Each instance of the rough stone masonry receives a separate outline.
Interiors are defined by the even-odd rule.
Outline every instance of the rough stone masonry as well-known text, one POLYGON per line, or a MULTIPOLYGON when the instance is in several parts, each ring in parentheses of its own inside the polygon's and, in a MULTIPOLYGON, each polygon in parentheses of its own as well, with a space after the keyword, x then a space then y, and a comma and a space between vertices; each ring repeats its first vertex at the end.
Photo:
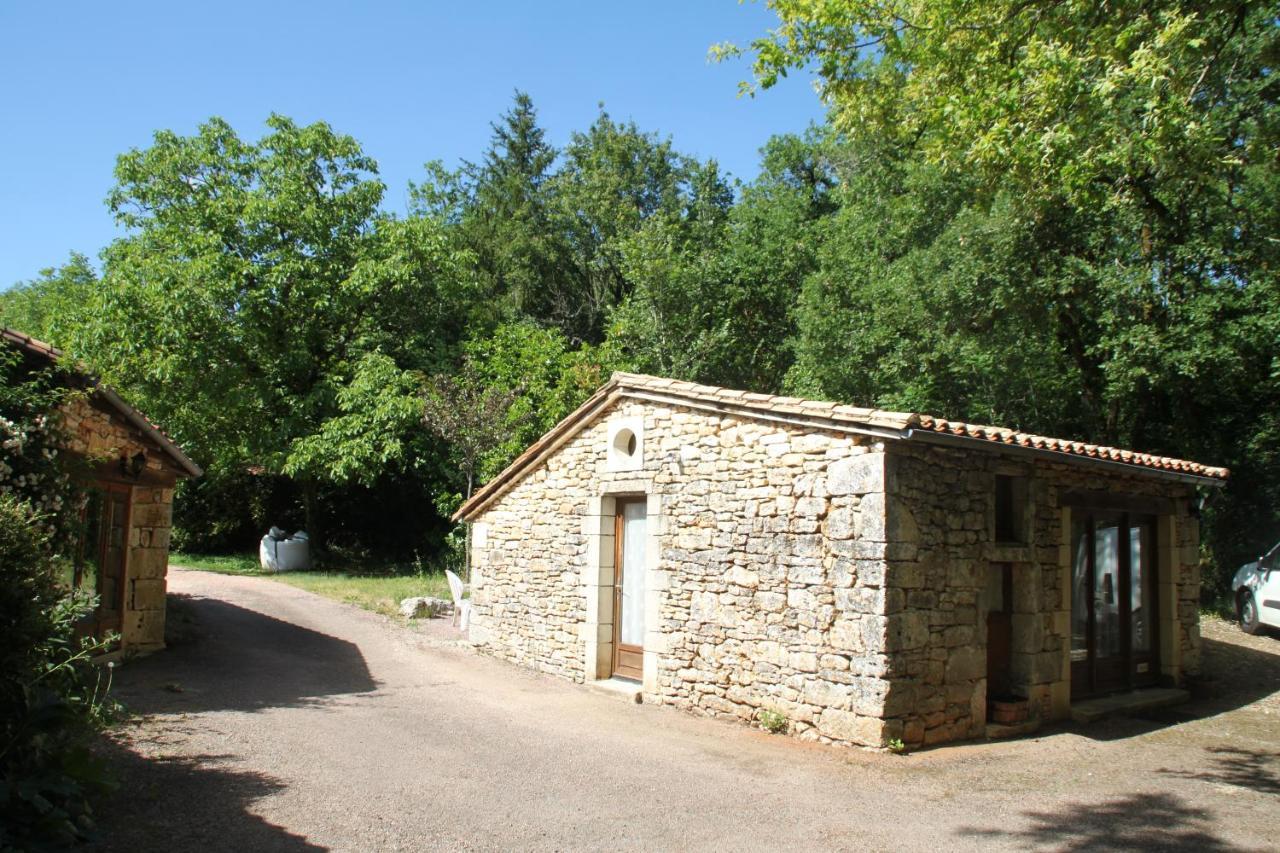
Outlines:
POLYGON ((166 607, 166 580, 172 520, 173 474, 164 474, 167 468, 163 456, 135 430, 84 398, 76 396, 61 409, 62 426, 67 438, 67 450, 88 464, 107 464, 142 453, 146 457, 145 467, 163 481, 161 485, 148 484, 130 486, 127 573, 121 631, 121 647, 130 652, 153 651, 163 647, 166 607))
POLYGON ((995 559, 1016 567, 1014 677, 1040 717, 1050 718, 1070 712, 1070 582, 1069 510, 1058 497, 1070 489, 1111 490, 1169 500, 1172 511, 1161 524, 1170 597, 1161 664, 1175 681, 1196 667, 1197 525, 1188 512, 1189 485, 1085 469, 1067 464, 884 440, 872 435, 623 397, 603 409, 474 516, 471 637, 479 648, 498 657, 578 681, 608 677, 608 650, 612 641, 613 499, 643 495, 648 511, 643 701, 751 721, 765 708, 784 714, 800 738, 878 747, 900 740, 910 747, 980 735, 986 725, 986 567, 995 559), (1028 479, 1029 537, 1017 547, 993 543, 992 495, 995 474, 1012 471, 1028 479), (643 461, 633 470, 610 470, 610 433, 620 423, 635 425, 643 461))

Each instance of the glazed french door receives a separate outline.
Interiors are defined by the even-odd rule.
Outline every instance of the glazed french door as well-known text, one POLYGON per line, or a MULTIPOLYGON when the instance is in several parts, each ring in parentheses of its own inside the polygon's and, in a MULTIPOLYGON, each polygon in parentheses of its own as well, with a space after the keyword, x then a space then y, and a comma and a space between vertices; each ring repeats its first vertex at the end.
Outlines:
POLYGON ((613 670, 614 675, 637 680, 642 679, 645 620, 644 551, 647 521, 647 507, 644 499, 624 499, 618 498, 615 525, 615 560, 613 670))
POLYGON ((1120 512, 1083 512, 1073 521, 1072 624, 1072 697, 1082 697, 1149 685, 1158 679, 1156 597, 1155 518, 1120 512))

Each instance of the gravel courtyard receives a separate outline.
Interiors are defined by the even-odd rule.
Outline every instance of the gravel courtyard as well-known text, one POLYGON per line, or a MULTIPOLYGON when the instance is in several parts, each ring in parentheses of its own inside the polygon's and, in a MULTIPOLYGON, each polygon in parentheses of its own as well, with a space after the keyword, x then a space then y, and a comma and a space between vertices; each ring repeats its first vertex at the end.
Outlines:
POLYGON ((442 624, 411 627, 266 579, 173 570, 169 581, 184 636, 168 650, 119 669, 116 694, 137 714, 103 747, 122 774, 121 786, 101 807, 103 850, 340 850, 641 848, 646 849, 856 849, 1250 850, 1280 847, 1280 638, 1245 636, 1230 624, 1205 623, 1206 676, 1192 704, 1151 715, 1048 730, 1031 739, 952 746, 902 757, 815 745, 665 708, 633 705, 450 646, 442 624))

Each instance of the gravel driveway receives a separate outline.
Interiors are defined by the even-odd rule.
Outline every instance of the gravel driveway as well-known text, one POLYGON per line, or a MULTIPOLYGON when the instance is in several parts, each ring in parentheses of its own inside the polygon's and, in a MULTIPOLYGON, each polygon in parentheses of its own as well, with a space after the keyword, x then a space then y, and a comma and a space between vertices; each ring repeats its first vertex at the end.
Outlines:
POLYGON ((174 570, 169 584, 189 622, 185 642, 122 668, 117 693, 138 715, 104 747, 121 769, 123 785, 100 809, 106 850, 404 850, 434 848, 857 849, 1276 849, 1280 842, 1280 639, 1247 638, 1223 622, 1205 625, 1208 660, 1217 674, 1196 703, 1173 712, 1049 731, 1031 739, 951 746, 904 757, 814 745, 660 707, 633 705, 440 643, 444 626, 411 627, 265 579, 174 570))

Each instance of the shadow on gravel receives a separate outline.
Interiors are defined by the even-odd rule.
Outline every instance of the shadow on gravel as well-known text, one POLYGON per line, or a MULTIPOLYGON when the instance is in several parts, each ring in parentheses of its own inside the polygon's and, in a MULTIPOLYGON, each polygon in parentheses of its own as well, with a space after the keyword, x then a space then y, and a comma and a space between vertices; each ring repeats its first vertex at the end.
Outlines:
POLYGON ((1223 851, 1237 849, 1212 834, 1212 815, 1173 795, 1161 794, 1137 794, 1106 802, 1075 805, 1058 811, 1049 812, 1031 811, 1022 814, 1031 824, 1024 829, 965 829, 958 833, 967 838, 1006 842, 1024 848, 1050 847, 1064 851, 1122 851, 1145 850, 1180 851, 1223 851))
POLYGON ((1276 753, 1228 747, 1211 747, 1206 750, 1209 754, 1213 766, 1197 771, 1161 769, 1161 773, 1170 776, 1238 787, 1268 794, 1280 794, 1280 753, 1276 753))
POLYGON ((170 614, 177 614, 182 634, 170 638, 169 649, 126 664, 116 674, 114 696, 135 713, 193 713, 217 710, 250 711, 330 702, 336 697, 367 693, 378 688, 356 644, 212 598, 171 595, 170 614))
POLYGON ((1250 642, 1257 644, 1257 648, 1207 637, 1202 637, 1201 677, 1197 679, 1193 691, 1193 705, 1202 705, 1218 711, 1234 709, 1280 691, 1280 640, 1273 637, 1252 638, 1250 642))
POLYGON ((97 749, 110 763, 119 786, 112 795, 95 804, 100 840, 88 846, 87 850, 140 852, 157 851, 236 850, 247 851, 319 851, 323 849, 249 812, 253 802, 283 789, 283 784, 265 775, 219 766, 226 756, 205 755, 176 758, 145 758, 109 738, 97 749))

